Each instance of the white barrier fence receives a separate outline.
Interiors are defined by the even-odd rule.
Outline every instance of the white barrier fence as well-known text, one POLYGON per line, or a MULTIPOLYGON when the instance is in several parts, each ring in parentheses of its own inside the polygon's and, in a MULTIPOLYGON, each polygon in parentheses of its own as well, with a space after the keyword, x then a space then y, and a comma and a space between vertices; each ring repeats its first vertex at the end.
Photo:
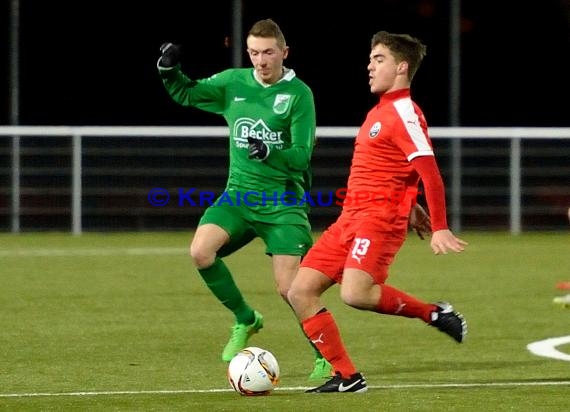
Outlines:
MULTIPOLYGON (((227 137, 227 127, 158 127, 136 126, 117 127, 91 126, 0 126, 0 143, 5 139, 4 153, 9 152, 9 156, 4 156, 8 161, 5 170, 9 170, 10 227, 12 232, 20 232, 20 215, 21 139, 28 137, 71 137, 71 226, 73 234, 80 234, 82 230, 82 182, 83 172, 82 161, 84 140, 93 137, 145 137, 156 139, 168 137, 183 138, 227 137)), ((449 210, 454 231, 460 231, 462 226, 461 216, 466 207, 461 203, 464 196, 462 182, 464 174, 465 149, 462 143, 485 142, 497 140, 508 142, 509 229, 511 233, 518 234, 522 231, 521 218, 522 197, 521 176, 522 142, 531 141, 552 141, 555 146, 550 152, 564 157, 570 153, 570 127, 558 128, 530 127, 431 127, 430 134, 433 139, 445 139, 450 143, 447 151, 449 163, 448 190, 450 197, 449 210)), ((355 127, 317 127, 317 135, 319 139, 353 139, 359 129, 355 127)), ((566 183, 570 172, 570 161, 563 160, 554 173, 560 182, 566 183)), ((479 158, 485 158, 487 148, 483 148, 479 158)), ((483 163, 480 167, 483 172, 487 165, 483 163)))

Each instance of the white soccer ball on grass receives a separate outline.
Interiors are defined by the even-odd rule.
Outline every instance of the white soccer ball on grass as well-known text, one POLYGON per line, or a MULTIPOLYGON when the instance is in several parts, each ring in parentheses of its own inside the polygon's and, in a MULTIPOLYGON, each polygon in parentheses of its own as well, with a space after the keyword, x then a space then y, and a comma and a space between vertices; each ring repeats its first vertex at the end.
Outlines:
POLYGON ((234 390, 244 396, 250 396, 269 395, 275 388, 279 382, 280 374, 280 369, 276 358, 270 351, 257 347, 247 347, 236 354, 229 364, 227 373, 229 382, 234 390))

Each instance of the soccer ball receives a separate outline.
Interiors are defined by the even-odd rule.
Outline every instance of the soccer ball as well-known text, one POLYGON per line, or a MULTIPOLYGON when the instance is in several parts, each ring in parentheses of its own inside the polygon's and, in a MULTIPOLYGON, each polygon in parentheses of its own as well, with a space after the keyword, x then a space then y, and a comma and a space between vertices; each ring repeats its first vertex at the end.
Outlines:
POLYGON ((236 354, 229 364, 227 373, 229 382, 233 389, 242 395, 249 396, 269 395, 279 382, 280 374, 280 370, 279 365, 274 355, 270 352, 264 349, 257 347, 247 347, 236 354))

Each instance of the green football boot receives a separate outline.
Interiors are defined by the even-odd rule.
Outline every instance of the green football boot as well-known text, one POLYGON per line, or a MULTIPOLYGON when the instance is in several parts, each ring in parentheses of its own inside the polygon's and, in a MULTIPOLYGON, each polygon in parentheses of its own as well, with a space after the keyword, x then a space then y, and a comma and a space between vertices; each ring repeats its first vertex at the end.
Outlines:
POLYGON ((222 356, 223 361, 229 362, 238 352, 248 346, 247 344, 250 337, 259 331, 263 326, 263 317, 258 311, 254 311, 255 320, 252 324, 248 325, 236 323, 232 328, 231 336, 223 351, 222 356))
POLYGON ((309 377, 309 380, 317 380, 330 379, 334 375, 332 367, 330 363, 325 359, 321 357, 317 357, 314 364, 314 368, 309 377))

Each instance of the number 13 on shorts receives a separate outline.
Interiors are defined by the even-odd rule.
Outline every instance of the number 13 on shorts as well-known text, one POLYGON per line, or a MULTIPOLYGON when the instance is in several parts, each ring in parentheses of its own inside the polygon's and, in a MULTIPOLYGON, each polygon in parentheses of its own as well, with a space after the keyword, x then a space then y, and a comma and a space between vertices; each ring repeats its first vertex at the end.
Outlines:
POLYGON ((361 258, 365 256, 367 253, 370 246, 370 240, 366 238, 355 238, 354 241, 354 245, 351 254, 353 259, 357 260, 360 264, 361 262, 361 258))

